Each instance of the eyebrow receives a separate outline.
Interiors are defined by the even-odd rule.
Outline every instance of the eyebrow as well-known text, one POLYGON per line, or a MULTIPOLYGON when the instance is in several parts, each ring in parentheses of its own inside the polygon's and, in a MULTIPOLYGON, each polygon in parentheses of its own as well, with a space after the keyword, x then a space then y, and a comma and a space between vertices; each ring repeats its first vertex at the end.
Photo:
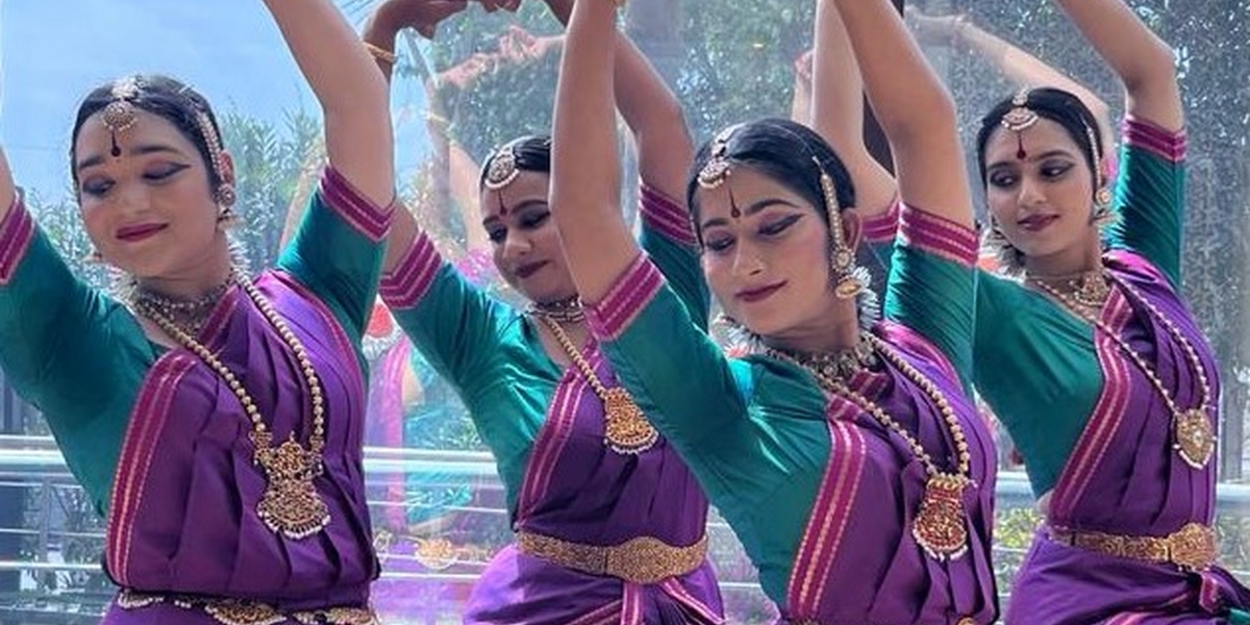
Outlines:
MULTIPOLYGON (((789 201, 779 198, 764 198, 749 205, 742 211, 744 216, 749 216, 757 213, 769 207, 779 205, 797 209, 802 207, 789 201)), ((716 217, 707 220, 701 225, 700 229, 705 229, 717 226, 726 226, 730 223, 726 218, 720 217, 716 217)))
MULTIPOLYGON (((182 152, 170 146, 161 144, 146 144, 131 147, 126 154, 129 156, 139 156, 160 153, 165 153, 183 156, 182 152)), ((105 163, 105 156, 101 154, 97 154, 81 160, 76 164, 79 171, 105 163)))
MULTIPOLYGON (((1027 162, 1035 162, 1044 160, 1055 157, 1078 158, 1068 151, 1060 148, 1056 148, 1039 154, 1026 157, 1027 162)), ((1016 159, 1005 159, 995 162, 986 167, 987 171, 1011 165, 1020 162, 1016 159)))
MULTIPOLYGON (((535 206, 548 206, 547 200, 530 199, 522 202, 515 206, 508 209, 508 212, 513 213, 535 206)), ((498 214, 493 214, 483 219, 482 223, 484 226, 494 222, 502 221, 498 214)))

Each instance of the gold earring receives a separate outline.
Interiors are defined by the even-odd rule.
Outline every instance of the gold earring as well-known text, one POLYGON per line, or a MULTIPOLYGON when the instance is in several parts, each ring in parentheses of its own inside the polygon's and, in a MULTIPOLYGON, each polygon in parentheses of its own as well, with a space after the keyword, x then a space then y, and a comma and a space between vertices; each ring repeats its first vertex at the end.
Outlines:
POLYGON ((867 283, 867 273, 863 268, 856 265, 853 251, 846 240, 837 198, 835 183, 814 156, 813 161, 819 170, 820 182, 829 224, 832 250, 830 262, 835 294, 841 299, 852 299, 864 291, 867 283))

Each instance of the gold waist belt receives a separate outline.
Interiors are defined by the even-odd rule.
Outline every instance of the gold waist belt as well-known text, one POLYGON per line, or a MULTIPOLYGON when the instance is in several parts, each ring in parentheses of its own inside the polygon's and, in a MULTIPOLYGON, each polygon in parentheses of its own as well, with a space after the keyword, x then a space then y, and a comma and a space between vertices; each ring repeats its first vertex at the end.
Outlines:
POLYGON ((115 600, 118 606, 127 610, 134 610, 165 602, 183 609, 201 611, 223 625, 276 625, 291 620, 304 625, 378 625, 376 614, 369 608, 337 607, 321 609, 284 612, 268 604, 247 600, 203 597, 190 595, 149 593, 124 588, 115 600))
POLYGON ((650 584, 692 572, 702 566, 707 550, 706 534, 691 546, 675 547, 649 536, 638 537, 614 546, 600 546, 575 543, 526 531, 518 531, 516 535, 518 548, 523 553, 549 561, 557 565, 595 575, 609 576, 640 584, 650 584))
POLYGON ((1174 564, 1184 570, 1201 571, 1215 563, 1218 553, 1215 533, 1212 528, 1198 523, 1188 523, 1179 530, 1165 537, 1118 535, 1089 531, 1076 531, 1063 528, 1049 528, 1050 539, 1057 542, 1109 555, 1150 562, 1174 564))

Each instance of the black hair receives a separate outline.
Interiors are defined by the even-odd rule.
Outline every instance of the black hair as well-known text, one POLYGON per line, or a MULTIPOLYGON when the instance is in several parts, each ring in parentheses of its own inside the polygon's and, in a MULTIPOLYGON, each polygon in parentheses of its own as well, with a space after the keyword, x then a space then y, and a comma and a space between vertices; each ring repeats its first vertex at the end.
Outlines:
MULTIPOLYGON (((1040 117, 1058 123, 1077 145, 1090 168, 1095 190, 1101 180, 1099 156, 1105 154, 1099 122, 1085 104, 1073 94, 1061 89, 1045 87, 1028 90, 1025 106, 1040 117)), ((983 187, 987 182, 986 148, 991 135, 1000 128, 1003 117, 1016 106, 1013 95, 998 102, 982 120, 977 137, 977 154, 979 171, 983 187)))
POLYGON ((161 117, 173 124, 196 148, 204 160, 209 179, 209 188, 214 189, 224 182, 215 168, 211 152, 198 119, 200 113, 207 115, 218 141, 222 141, 220 129, 208 101, 199 93, 181 81, 165 75, 133 75, 98 86, 87 95, 79 106, 71 136, 70 161, 71 176, 77 183, 76 158, 76 141, 83 125, 89 118, 117 100, 114 91, 115 86, 124 82, 132 82, 135 87, 134 95, 125 99, 135 107, 161 117))
POLYGON ((479 176, 479 189, 483 186, 492 163, 498 156, 510 150, 514 158, 517 170, 544 173, 550 173, 551 167, 551 138, 547 135, 527 135, 512 140, 496 148, 483 163, 479 176))
MULTIPOLYGON (((731 127, 722 157, 732 165, 741 165, 756 171, 784 186, 817 208, 821 218, 829 227, 829 210, 819 210, 826 207, 820 177, 822 170, 834 180, 839 211, 854 206, 855 196, 851 177, 841 160, 821 136, 804 125, 780 118, 767 118, 731 127)), ((705 143, 697 153, 688 178, 686 194, 696 232, 702 240, 696 195, 700 187, 698 180, 699 173, 713 157, 714 139, 705 143)))

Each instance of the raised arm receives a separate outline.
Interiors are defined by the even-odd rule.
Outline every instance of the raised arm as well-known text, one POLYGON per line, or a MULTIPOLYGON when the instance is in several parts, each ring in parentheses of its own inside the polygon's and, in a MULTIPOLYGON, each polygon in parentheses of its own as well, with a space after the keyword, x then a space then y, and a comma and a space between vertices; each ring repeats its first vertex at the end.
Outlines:
POLYGON ((961 152, 953 101, 938 78, 928 65, 893 6, 883 0, 835 0, 851 41, 872 107, 893 151, 901 198, 907 204, 966 227, 972 224, 971 196, 961 152))
POLYGON ((300 68, 321 106, 324 114, 326 147, 330 164, 366 198, 378 206, 387 207, 394 197, 393 142, 387 86, 374 67, 374 63, 353 30, 330 0, 293 1, 287 0, 264 0, 300 68))
POLYGON ((893 177, 869 152, 863 140, 864 108, 863 84, 856 58, 841 17, 833 0, 817 0, 815 43, 812 76, 812 112, 811 127, 831 145, 849 171, 855 188, 856 206, 862 217, 869 218, 889 210, 897 193, 897 186, 893 177))
POLYGON ((915 22, 918 35, 923 38, 928 34, 930 39, 949 41, 950 45, 962 44, 980 56, 995 67, 1009 80, 1019 88, 1049 86, 1059 88, 1075 95, 1089 108, 1099 122, 1104 145, 1112 146, 1114 138, 1110 106, 1092 91, 1063 72, 1017 46, 981 28, 963 15, 934 17, 928 16, 910 7, 908 17, 915 22))
POLYGON ((16 189, 11 170, 6 157, 2 146, 0 146, 0 222, 3 222, 14 205, 16 198, 16 189))
POLYGON ((569 267, 582 298, 592 304, 600 301, 640 253, 619 211, 619 170, 614 128, 614 92, 612 71, 615 55, 615 3, 611 0, 583 0, 575 4, 566 37, 555 100, 550 205, 562 238, 569 267))
POLYGON ((1169 45, 1158 37, 1137 18, 1132 9, 1122 0, 1057 0, 1071 19, 1123 83, 1125 91, 1125 110, 1129 116, 1149 122, 1167 131, 1175 132, 1184 128, 1184 119, 1177 78, 1174 53, 1169 45))
MULTIPOLYGON (((616 44, 614 62, 612 69, 615 104, 633 134, 637 148, 640 177, 646 185, 671 199, 684 197, 687 170, 693 160, 694 148, 679 101, 655 69, 629 38, 619 33, 614 33, 616 44)), ((555 16, 567 26, 572 12, 573 0, 547 0, 555 16)), ((612 0, 602 0, 610 5, 612 0)))

